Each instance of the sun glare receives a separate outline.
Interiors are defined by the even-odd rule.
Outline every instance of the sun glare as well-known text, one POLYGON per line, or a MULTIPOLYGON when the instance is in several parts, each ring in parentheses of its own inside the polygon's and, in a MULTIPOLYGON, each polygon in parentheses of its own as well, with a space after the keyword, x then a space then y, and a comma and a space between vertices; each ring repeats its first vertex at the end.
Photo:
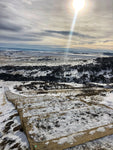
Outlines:
POLYGON ((73 5, 74 9, 78 12, 79 11, 83 8, 84 8, 85 2, 85 0, 73 0, 73 5))

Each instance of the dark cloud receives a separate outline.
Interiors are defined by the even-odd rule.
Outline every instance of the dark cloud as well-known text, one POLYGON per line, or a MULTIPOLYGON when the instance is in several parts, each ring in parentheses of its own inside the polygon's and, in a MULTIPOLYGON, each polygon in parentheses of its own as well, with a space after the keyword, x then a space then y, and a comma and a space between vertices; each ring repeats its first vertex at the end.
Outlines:
MULTIPOLYGON (((47 30, 44 32, 55 34, 59 34, 65 36, 69 36, 70 32, 71 31, 57 31, 51 30, 47 30)), ((76 36, 84 38, 95 38, 95 37, 83 34, 82 34, 78 32, 73 32, 73 36, 76 36)))
POLYGON ((104 41, 102 42, 104 43, 113 42, 113 40, 106 40, 104 41))
POLYGON ((3 19, 1 23, 0 21, 0 30, 10 31, 17 32, 22 30, 22 27, 14 24, 12 23, 7 22, 9 21, 3 21, 3 19))
POLYGON ((12 35, 13 36, 0 35, 0 40, 3 41, 5 40, 10 41, 41 41, 41 39, 30 37, 19 36, 21 37, 14 36, 12 35))
POLYGON ((11 3, 10 3, 6 0, 5 2, 3 1, 0 2, 0 30, 3 31, 1 30, 5 31, 3 30, 7 31, 18 32, 22 30, 23 26, 22 27, 20 23, 19 25, 18 16, 18 14, 17 16, 15 8, 13 8, 13 5, 15 4, 11 3))
POLYGON ((0 20, 3 19, 11 19, 9 18, 13 16, 11 9, 8 7, 7 3, 8 5, 7 1, 6 3, 0 2, 0 20))

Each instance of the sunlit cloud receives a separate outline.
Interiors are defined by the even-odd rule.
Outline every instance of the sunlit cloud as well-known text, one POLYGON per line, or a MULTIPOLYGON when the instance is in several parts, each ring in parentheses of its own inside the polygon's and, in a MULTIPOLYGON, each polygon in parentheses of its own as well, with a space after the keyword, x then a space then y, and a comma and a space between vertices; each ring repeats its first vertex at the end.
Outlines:
MULTIPOLYGON (((48 0, 50 1, 44 0, 18 0, 20 1, 15 0, 11 1, 12 0, 1 0, 0 3, 0 43, 13 43, 16 45, 19 43, 24 42, 27 46, 28 44, 43 45, 52 45, 66 48, 70 31, 71 25, 73 20, 74 12, 75 11, 72 7, 73 0, 48 0)), ((113 28, 113 1, 111 0, 105 1, 107 0, 97 0, 89 1, 91 0, 86 0, 85 8, 78 14, 75 26, 73 29, 73 35, 72 33, 70 48, 83 47, 87 47, 91 48, 93 47, 97 48, 99 47, 103 48, 108 46, 108 47, 112 48, 113 31, 112 26, 113 28)))

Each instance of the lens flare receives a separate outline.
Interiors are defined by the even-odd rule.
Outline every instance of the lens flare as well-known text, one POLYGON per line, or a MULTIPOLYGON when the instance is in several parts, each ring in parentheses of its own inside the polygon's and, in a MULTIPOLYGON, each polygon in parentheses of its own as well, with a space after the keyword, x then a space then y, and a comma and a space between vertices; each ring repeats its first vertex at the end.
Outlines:
POLYGON ((73 0, 73 6, 76 11, 80 11, 83 7, 84 9, 85 4, 85 0, 73 0))
POLYGON ((73 20, 71 27, 69 36, 67 44, 66 51, 64 59, 64 64, 67 60, 68 62, 68 54, 71 44, 73 34, 76 22, 77 18, 77 16, 79 12, 85 5, 85 0, 73 0, 73 6, 75 10, 75 12, 73 20))

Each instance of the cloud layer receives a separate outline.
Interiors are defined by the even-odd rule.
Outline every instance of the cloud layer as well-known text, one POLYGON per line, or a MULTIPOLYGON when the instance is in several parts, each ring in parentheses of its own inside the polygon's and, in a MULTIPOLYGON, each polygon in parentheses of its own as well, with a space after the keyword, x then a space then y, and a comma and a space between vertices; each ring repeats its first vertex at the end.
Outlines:
MULTIPOLYGON (((1 0, 0 3, 0 43, 11 43, 16 44, 20 43, 28 45, 28 44, 35 45, 50 45, 62 47, 66 47, 70 30, 70 29, 74 14, 74 11, 72 7, 72 0, 48 0, 50 1, 44 0, 12 0, 14 1, 8 0, 1 0)), ((72 47, 81 46, 81 45, 85 47, 87 46, 92 48, 95 45, 100 46, 109 45, 110 48, 113 49, 113 28, 112 30, 113 24, 113 0, 97 0, 89 1, 91 0, 86 0, 86 4, 85 9, 80 12, 77 18, 74 33, 73 31, 72 47)))

